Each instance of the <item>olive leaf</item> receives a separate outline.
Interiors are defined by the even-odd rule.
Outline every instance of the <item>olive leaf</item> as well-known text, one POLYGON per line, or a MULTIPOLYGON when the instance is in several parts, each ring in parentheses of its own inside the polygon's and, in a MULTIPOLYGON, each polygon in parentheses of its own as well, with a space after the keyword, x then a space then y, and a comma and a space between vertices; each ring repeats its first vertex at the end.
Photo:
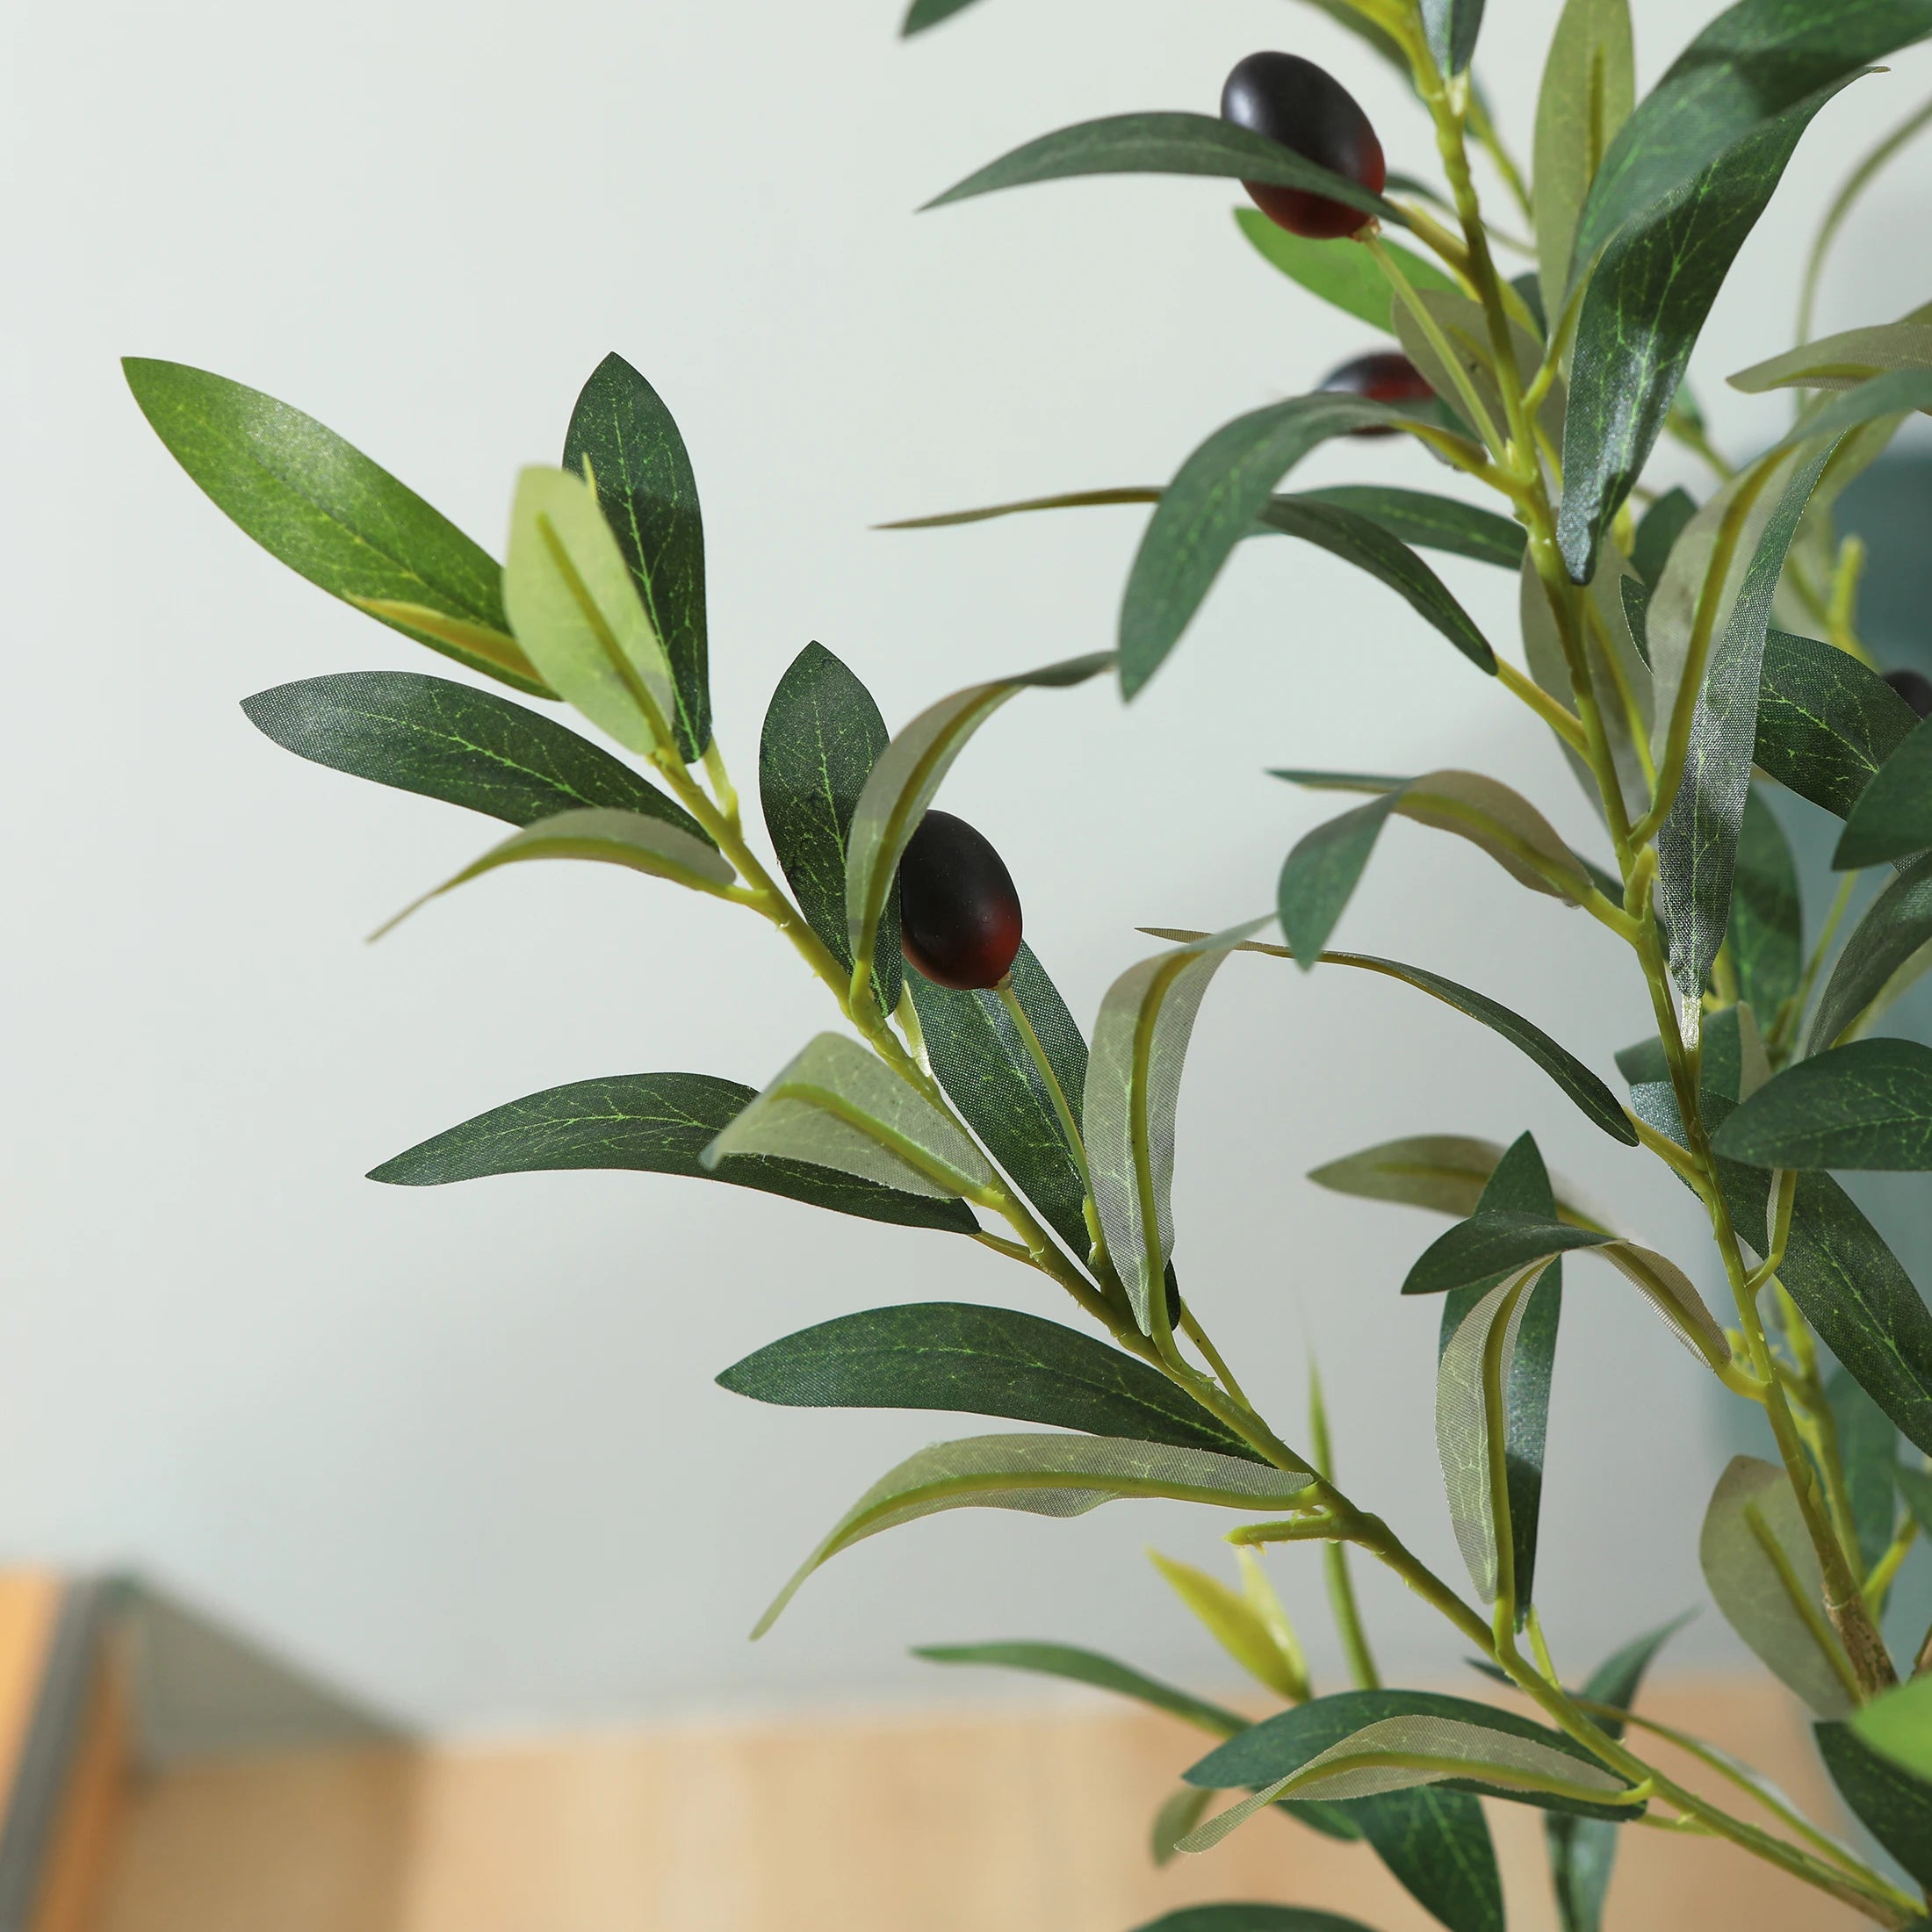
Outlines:
POLYGON ((1809 342, 1741 371, 1727 378, 1730 386, 1750 394, 1791 386, 1828 390, 1850 389, 1878 375, 1900 370, 1932 370, 1932 322, 1921 319, 1928 312, 1921 309, 1899 322, 1855 328, 1809 342))
POLYGON ((1872 901, 1854 927, 1831 971, 1807 1030, 1806 1050, 1814 1053, 1832 1047, 1879 1000, 1896 977, 1915 960, 1932 939, 1932 854, 1927 854, 1905 867, 1872 901))
POLYGON ((835 1554, 871 1535, 932 1513, 961 1507, 1002 1508, 1061 1518, 1081 1515, 1108 1502, 1127 1497, 1176 1499, 1253 1512, 1287 1508, 1314 1477, 1308 1470, 1282 1471, 1204 1450, 1084 1436, 1028 1433, 977 1437, 927 1446, 896 1467, 860 1498, 793 1575, 752 1632, 754 1639, 766 1633, 807 1577, 835 1554))
POLYGON ((1909 1039, 1878 1038, 1841 1045, 1787 1066, 1730 1115, 1712 1141, 1719 1153, 1761 1167, 1918 1171, 1932 1171, 1932 1049, 1909 1039))
POLYGON ((1903 1463, 1894 1463, 1890 1474, 1908 1510, 1924 1533, 1932 1534, 1932 1471, 1912 1467, 1903 1463))
POLYGON ((1326 504, 1367 517, 1409 546, 1439 551, 1512 570, 1518 568, 1526 546, 1526 533, 1522 525, 1471 503, 1424 492, 1381 485, 1341 485, 1296 493, 1270 501, 1326 504))
POLYGON ((1182 1785, 1170 1794, 1158 1807, 1150 1830, 1149 1853, 1156 1867, 1166 1866, 1179 1855, 1178 1841, 1193 1830, 1214 1799, 1214 1793, 1182 1785))
MULTIPOLYGON (((1573 581, 1586 583, 1596 568, 1600 538, 1648 458, 1701 328, 1734 256, 1760 217, 1809 120, 1851 76, 1846 72, 1744 133, 1658 201, 1644 206, 1611 236, 1583 292, 1573 351, 1562 463, 1564 487, 1558 520, 1558 545, 1573 581)), ((1651 105, 1647 98, 1626 123, 1597 180, 1601 190, 1651 105)), ((1588 260, 1598 196, 1593 190, 1578 240, 1578 261, 1588 260)))
POLYGON ((1117 977, 1103 998, 1095 1023, 1084 1091, 1083 1118, 1092 1196, 1113 1261, 1143 1333, 1164 1335, 1170 1321, 1168 1296, 1159 1289, 1173 1249, 1171 1193, 1173 1170, 1175 1121, 1181 1074, 1192 1030, 1208 986, 1231 949, 1265 922, 1258 919, 1144 960, 1117 977))
POLYGON ((1777 818, 1755 786, 1746 795, 1736 852, 1734 884, 1726 941, 1736 972, 1740 998, 1770 1023, 1799 989, 1803 967, 1803 923, 1796 861, 1777 818))
POLYGON ((549 717, 472 686, 422 674, 380 671, 333 674, 275 687, 244 700, 242 709, 253 724, 282 747, 314 762, 392 787, 462 806, 520 825, 578 808, 610 807, 656 818, 710 845, 709 835, 677 804, 624 763, 549 717))
MULTIPOLYGON (((1539 1027, 1487 996, 1422 968, 1369 955, 1330 951, 1322 955, 1323 962, 1345 965, 1402 981, 1460 1011, 1508 1040, 1546 1073, 1590 1121, 1623 1144, 1636 1145, 1639 1138, 1620 1105, 1597 1075, 1539 1027)), ((1143 927, 1148 935, 1187 944, 1208 936, 1192 929, 1143 927)), ((1244 940, 1234 949, 1294 960, 1292 948, 1244 940)))
MULTIPOLYGON (((1932 1673, 1921 1673, 1908 1683, 1878 1698, 1857 1712, 1851 1719, 1851 1728, 1874 1752, 1922 1780, 1932 1781, 1932 1673)), ((1927 1841, 1921 1835, 1914 1851, 1921 1853, 1927 1841)))
POLYGON ((611 863, 715 895, 728 891, 736 878, 732 867, 710 844, 658 818, 624 810, 596 808, 564 812, 533 822, 395 914, 371 936, 378 939, 435 898, 502 866, 532 861, 566 859, 611 863))
POLYGON ((1164 1579, 1226 1653, 1257 1681, 1290 1702, 1304 1701, 1309 1694, 1306 1661, 1278 1604, 1259 1572, 1252 1551, 1240 1550, 1250 1588, 1238 1591, 1205 1571, 1150 1549, 1148 1555, 1164 1579), (1259 1593, 1252 1585, 1259 1578, 1259 1593))
POLYGON ((416 1187, 519 1172, 595 1170, 657 1172, 728 1182, 883 1222, 972 1235, 978 1227, 965 1202, 892 1188, 811 1163, 755 1155, 735 1157, 708 1170, 699 1157, 707 1146, 756 1096, 753 1088, 709 1075, 658 1072, 596 1078, 551 1088, 488 1111, 412 1147, 371 1171, 370 1179, 416 1187))
MULTIPOLYGON (((1673 704, 1692 703, 1680 783, 1656 840, 1658 910, 1669 932, 1669 966, 1681 992, 1692 1000, 1700 996, 1728 926, 1736 858, 1755 746, 1762 660, 1772 599, 1799 520, 1835 445, 1820 443, 1809 460, 1799 462, 1798 451, 1784 460, 1791 469, 1764 524, 1720 631, 1713 632, 1694 695, 1679 686, 1673 704)), ((1662 708, 1668 681, 1659 665, 1657 733, 1673 741, 1676 721, 1662 708)), ((1692 669, 1689 660, 1678 667, 1681 679, 1692 669)))
POLYGON ((1363 211, 1396 227, 1409 227, 1409 219, 1392 203, 1269 138, 1209 115, 1170 112, 1126 114, 1085 122, 1050 133, 1007 153, 924 205, 928 210, 992 191, 1056 179, 1119 173, 1156 173, 1232 178, 1302 190, 1363 211))
POLYGON ((1512 789, 1478 773, 1445 768, 1407 779, 1275 768, 1269 775, 1308 788, 1374 793, 1372 802, 1316 828, 1297 843, 1284 865, 1278 887, 1278 912, 1294 953, 1304 970, 1311 970, 1372 855, 1381 830, 1392 812, 1467 840, 1493 857, 1514 879, 1531 889, 1572 903, 1590 890, 1590 881, 1569 847, 1538 811, 1512 789))
POLYGON ((951 17, 972 4, 974 0, 912 0, 901 26, 902 36, 909 38, 951 17))
MULTIPOLYGON (((809 925, 848 973, 853 959, 846 912, 847 839, 864 785, 890 735, 868 688, 836 655, 814 641, 799 652, 775 687, 761 728, 759 766, 761 805, 775 852, 809 925)), ((890 895, 881 915, 872 971, 881 1007, 889 1013, 898 1006, 902 981, 898 902, 890 895)))
MULTIPOLYGON (((1462 376, 1480 399, 1492 428, 1505 431, 1508 421, 1500 390, 1490 365, 1493 351, 1484 307, 1460 291, 1453 288, 1420 292, 1417 299, 1457 359, 1462 376)), ((1438 350, 1435 336, 1405 304, 1393 311, 1393 326, 1404 351, 1446 407, 1460 415, 1467 409, 1460 386, 1438 350)), ((1525 386, 1535 378, 1542 360, 1542 345, 1514 321, 1509 328, 1519 379, 1525 386)), ((1537 420, 1554 443, 1561 441, 1567 400, 1565 386, 1560 378, 1552 383, 1537 420)))
POLYGON ((1849 1724, 1829 1721, 1814 1724, 1813 1733, 1822 1761, 1845 1804, 1878 1841, 1921 1886, 1932 1887, 1932 1699, 1924 1690, 1932 1677, 1922 1677, 1872 1702, 1854 1713, 1849 1724), (1906 1700, 1914 1688, 1918 1692, 1915 1708, 1906 1700))
POLYGON ((1628 0, 1567 0, 1550 43, 1538 97, 1532 151, 1537 255, 1544 306, 1550 315, 1561 314, 1570 282, 1570 265, 1577 223, 1591 184, 1611 142, 1632 111, 1634 97, 1633 52, 1628 0))
POLYGON ((900 858, 948 772, 975 732, 1006 702, 1023 688, 1063 688, 1085 682, 1115 662, 1109 653, 1095 653, 965 688, 926 708, 893 738, 876 760, 853 813, 847 847, 845 898, 849 957, 869 960, 890 898, 900 858))
POLYGON ((1803 797, 1842 818, 1848 816, 1877 771, 1919 722, 1910 706, 1876 672, 1831 644, 1773 631, 1767 633, 1763 661, 1754 761, 1765 773, 1803 797))
POLYGON ((1862 1573, 1869 1576, 1892 1543, 1900 1503, 1892 1473, 1898 1466, 1899 1431, 1853 1376, 1842 1366, 1835 1368, 1826 1381, 1825 1391, 1835 1425, 1839 1455, 1862 1573))
POLYGON ((818 1034, 707 1147, 700 1158, 708 1170, 733 1155, 761 1154, 811 1162, 912 1193, 943 1197, 984 1198, 993 1181, 993 1172, 975 1144, 940 1110, 858 1043, 841 1034, 818 1034))
POLYGON ((504 602, 519 645, 562 696, 613 738, 633 751, 675 753, 673 732, 678 705, 670 665, 636 588, 635 579, 589 483, 565 470, 530 465, 519 477, 503 581, 504 602))
POLYGON ((1085 1216, 1086 1184, 1066 1128, 1078 1135, 1087 1061, 1087 1047, 1061 997, 1029 947, 1023 942, 1009 972, 1009 989, 1053 1071, 1053 1087, 1047 1081, 999 993, 986 990, 960 991, 940 986, 913 971, 907 977, 932 1071, 983 1144, 1078 1258, 1085 1258, 1092 1244, 1085 1216))
MULTIPOLYGON (((1385 334, 1393 334, 1391 285, 1369 251, 1348 239, 1315 240, 1294 234, 1254 209, 1235 210, 1235 219, 1244 236, 1266 262, 1314 294, 1385 334)), ((1384 245, 1414 289, 1454 290, 1458 285, 1430 259, 1391 242, 1384 245)))
POLYGON ((1201 1448, 1255 1461, 1256 1453, 1156 1369, 1105 1342, 1029 1314, 975 1304, 933 1302, 879 1308, 834 1318, 772 1342, 717 1374, 718 1386, 757 1401, 789 1406, 906 1409, 981 1414, 1098 1435, 1201 1448))
POLYGON ((1483 14, 1483 0, 1420 0, 1420 12, 1425 40, 1436 64, 1445 76, 1460 74, 1470 63, 1483 14))
POLYGON ((1421 1135, 1391 1140, 1328 1163, 1308 1172, 1308 1179, 1337 1193, 1428 1208, 1461 1218, 1472 1214, 1504 1150, 1497 1143, 1476 1137, 1450 1135, 1421 1135))
POLYGON ((1122 693, 1130 698, 1146 683, 1178 642, 1236 545, 1251 531, 1282 478, 1319 443, 1363 427, 1398 426, 1410 420, 1396 408, 1346 395, 1319 393, 1264 407, 1223 425, 1192 452, 1160 497, 1135 555, 1125 590, 1120 627, 1122 693))
POLYGON ((1314 1908, 1265 1903, 1243 1902, 1184 1907, 1136 1928, 1136 1932, 1370 1932, 1370 1928, 1353 1918, 1314 1908))
POLYGON ((1932 730, 1921 722, 1900 743, 1872 777, 1849 815, 1831 861, 1835 869, 1851 869, 1932 849, 1932 730))
POLYGON ((1658 496, 1646 509, 1636 524, 1630 560, 1644 588, 1654 593, 1675 542, 1699 506, 1682 487, 1675 487, 1658 496))
POLYGON ((364 609, 416 641, 527 693, 551 698, 554 693, 509 633, 494 559, 427 502, 323 424, 272 397, 213 373, 172 362, 128 357, 121 364, 135 400, 165 446, 215 505, 269 552, 319 588, 364 609))
POLYGON ((580 393, 566 434, 562 466, 589 479, 636 584, 640 599, 670 667, 675 694, 675 729, 680 753, 688 762, 701 756, 711 739, 703 534, 695 478, 685 444, 671 413, 651 384, 621 357, 612 352, 600 364, 580 393))
POLYGON ((1512 1210, 1481 1212, 1450 1229, 1417 1258, 1402 1283, 1404 1295, 1444 1293, 1536 1265, 1565 1252, 1581 1250, 1597 1253, 1638 1287, 1681 1341, 1713 1369, 1728 1366, 1731 1352, 1723 1333, 1686 1274, 1666 1257, 1634 1243, 1597 1229, 1568 1226, 1545 1215, 1512 1210))
POLYGON ((1823 1717, 1841 1716, 1858 1703, 1857 1680, 1823 1611, 1821 1572, 1785 1471, 1759 1459, 1738 1455, 1726 1467, 1707 1509, 1699 1542, 1700 1563, 1713 1598, 1728 1623, 1770 1670, 1823 1717))

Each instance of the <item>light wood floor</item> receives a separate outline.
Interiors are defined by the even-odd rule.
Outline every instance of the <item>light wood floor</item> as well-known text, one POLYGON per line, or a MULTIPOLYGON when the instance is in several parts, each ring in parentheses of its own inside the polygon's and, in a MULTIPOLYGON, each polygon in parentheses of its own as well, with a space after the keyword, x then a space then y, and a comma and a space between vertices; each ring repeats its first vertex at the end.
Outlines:
MULTIPOLYGON (((1423 1932, 1432 1925, 1363 1848, 1339 1845, 1272 1815, 1254 1820, 1211 1853, 1155 1871, 1143 1847, 1149 1818, 1201 1741, 1171 1719, 1095 1705, 962 1716, 691 1728, 409 1752, 391 1748, 346 1750, 191 1767, 147 1780, 135 1793, 99 1932, 1125 1932, 1177 1904, 1215 1899, 1277 1899, 1355 1914, 1378 1932, 1423 1932)), ((1833 1932, 1864 1922, 1727 1846, 1628 1829, 1608 1913, 1608 1932, 1833 1932)), ((1663 1686, 1646 1701, 1651 1714, 1716 1741, 1768 1773, 1817 1820, 1834 1820, 1794 1707, 1761 1686, 1663 1686)), ((1492 1804, 1515 1932, 1552 1932, 1556 1921, 1543 1866, 1539 1813, 1492 1804)))

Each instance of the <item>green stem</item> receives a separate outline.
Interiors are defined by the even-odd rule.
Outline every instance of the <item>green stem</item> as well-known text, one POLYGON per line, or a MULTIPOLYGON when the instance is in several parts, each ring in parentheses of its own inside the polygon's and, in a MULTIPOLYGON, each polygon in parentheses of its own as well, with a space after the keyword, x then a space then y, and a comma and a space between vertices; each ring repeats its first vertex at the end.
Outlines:
MULTIPOLYGON (((1349 1570, 1346 1545, 1338 1539, 1324 1542, 1323 1564, 1329 1600, 1352 1682, 1359 1689, 1379 1689, 1381 1680, 1371 1650, 1349 1570)), ((1319 1375, 1311 1355, 1309 1369, 1308 1418, 1312 1455, 1315 1466, 1324 1481, 1332 1481, 1335 1466, 1326 1410, 1319 1375)))

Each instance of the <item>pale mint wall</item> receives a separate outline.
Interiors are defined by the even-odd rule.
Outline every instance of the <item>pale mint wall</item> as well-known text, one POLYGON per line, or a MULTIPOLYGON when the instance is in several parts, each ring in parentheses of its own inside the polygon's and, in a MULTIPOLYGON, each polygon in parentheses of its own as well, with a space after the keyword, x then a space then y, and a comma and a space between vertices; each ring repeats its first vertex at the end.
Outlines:
MULTIPOLYGON (((760 1410, 710 1387, 714 1371, 788 1328, 883 1300, 1046 1295, 982 1251, 680 1182, 575 1174, 408 1193, 358 1179, 377 1159, 491 1104, 567 1078, 660 1065, 762 1079, 825 1016, 785 949, 720 909, 603 869, 529 869, 443 901, 374 950, 360 936, 491 840, 487 822, 296 763, 255 734, 235 706, 251 690, 339 667, 435 666, 255 551, 172 467, 119 383, 122 351, 198 361, 292 400, 339 429, 494 544, 518 464, 554 458, 577 384, 615 346, 662 386, 693 445, 707 512, 720 732, 747 781, 763 694, 808 638, 849 658, 895 722, 956 682, 1106 644, 1138 515, 1107 511, 932 536, 869 535, 879 518, 1058 487, 1158 480, 1219 421, 1307 386, 1363 341, 1248 256, 1219 183, 1075 183, 913 219, 914 205, 993 153, 1061 121, 1136 106, 1212 107, 1224 68, 1258 45, 1294 46, 1343 71, 1378 116, 1396 165, 1427 166, 1429 139, 1394 83, 1318 15, 1272 0, 994 0, 913 47, 895 41, 897 1, 352 0, 328 8, 118 4, 10 11, 4 474, 7 605, 4 1288, 0 1288, 0 1546, 21 1555, 136 1561, 407 1713, 469 1726, 946 1689, 899 1659, 911 1641, 1031 1633, 1095 1640, 1164 1667, 1219 1672, 1138 1555, 1145 1539, 1213 1561, 1207 1525, 1126 1505, 1071 1525, 959 1517, 875 1542, 827 1570, 757 1650, 741 1635, 793 1559, 877 1472, 943 1421, 760 1410)), ((1004 847, 1037 946, 1084 1016, 1153 921, 1216 925, 1261 909, 1286 845, 1327 809, 1259 775, 1278 762, 1397 770, 1481 764, 1525 786, 1579 840, 1590 818, 1551 746, 1398 602, 1327 559, 1282 544, 1244 554, 1167 673, 1131 712, 1099 688, 1019 703, 988 730, 947 795, 1004 847)), ((1347 1481, 1453 1573, 1430 1422, 1435 1315, 1394 1294, 1431 1222, 1328 1197, 1298 1178, 1320 1159, 1402 1130, 1539 1131, 1550 1156, 1658 1242, 1690 1242, 1677 1191, 1598 1136, 1500 1042, 1394 986, 1230 966, 1201 1020, 1182 1118, 1180 1265, 1265 1399, 1296 1429, 1308 1338, 1322 1350, 1347 1481)), ((1543 1561, 1559 1655, 1578 1664, 1698 1598, 1693 1528, 1722 1452, 1696 1368, 1617 1283, 1578 1269, 1560 1368, 1543 1561)), ((1431 962, 1520 1006, 1599 1064, 1646 1023, 1641 993, 1581 920, 1522 896, 1478 856, 1398 827, 1347 922, 1352 941, 1431 962)), ((1714 378, 1787 344, 1790 253, 1849 157, 1926 88, 1922 53, 1827 111, 1710 327, 1704 390, 1719 429, 1742 445, 1777 419, 1714 378)), ((1929 145, 1847 230, 1826 325, 1893 314, 1921 299, 1929 145)), ((1519 146, 1552 4, 1494 0, 1482 63, 1519 146)), ((1398 1591, 1368 1582, 1381 1645, 1402 1669, 1453 1671, 1457 1648, 1398 1591)), ((1324 452, 1308 476, 1442 479, 1413 453, 1324 452)), ((1639 28, 1647 76, 1708 11, 1646 0, 1639 28)), ((1500 637, 1514 602, 1506 578, 1450 560, 1443 573, 1500 637)), ((1313 1560, 1280 1571, 1310 1631, 1323 1623, 1313 1560)), ((1722 1652, 1711 1616, 1681 1640, 1686 1659, 1722 1652)))

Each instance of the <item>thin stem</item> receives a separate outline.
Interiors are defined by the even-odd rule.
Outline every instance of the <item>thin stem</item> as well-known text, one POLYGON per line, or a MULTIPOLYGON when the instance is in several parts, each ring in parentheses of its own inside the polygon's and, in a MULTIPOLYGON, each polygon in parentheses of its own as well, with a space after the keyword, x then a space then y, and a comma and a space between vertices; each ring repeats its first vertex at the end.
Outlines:
POLYGON ((1085 1192, 1092 1193, 1084 1141, 1071 1105, 1056 1073, 1017 994, 1009 972, 1002 977, 993 990, 1008 1014, 1046 1089, 1063 1135, 1085 1192))
MULTIPOLYGON (((1352 1681, 1360 1689, 1379 1689, 1381 1680, 1366 1637, 1348 1565, 1346 1545, 1333 1539, 1323 1546, 1323 1566, 1330 1603, 1352 1681)), ((1308 1412, 1312 1460, 1323 1481, 1332 1481, 1335 1466, 1324 1402, 1317 1370, 1310 1356, 1308 1412)))
POLYGON ((1497 659, 1496 675, 1506 688, 1532 710, 1575 751, 1582 753, 1587 750, 1587 738, 1580 720, 1557 700, 1506 660, 1497 659))
POLYGON ((1463 357, 1450 344, 1441 328, 1416 292, 1396 259, 1389 253, 1377 232, 1364 230, 1364 242, 1399 300, 1409 313, 1455 388, 1471 427, 1475 429, 1492 454, 1501 456, 1504 442, 1465 366, 1463 357))
POLYGON ((1917 1538, 1919 1528, 1917 1518, 1908 1513, 1892 1540, 1871 1569, 1864 1586, 1864 1593, 1868 1611, 1875 1618, 1882 1615, 1889 1592, 1899 1569, 1917 1538))

